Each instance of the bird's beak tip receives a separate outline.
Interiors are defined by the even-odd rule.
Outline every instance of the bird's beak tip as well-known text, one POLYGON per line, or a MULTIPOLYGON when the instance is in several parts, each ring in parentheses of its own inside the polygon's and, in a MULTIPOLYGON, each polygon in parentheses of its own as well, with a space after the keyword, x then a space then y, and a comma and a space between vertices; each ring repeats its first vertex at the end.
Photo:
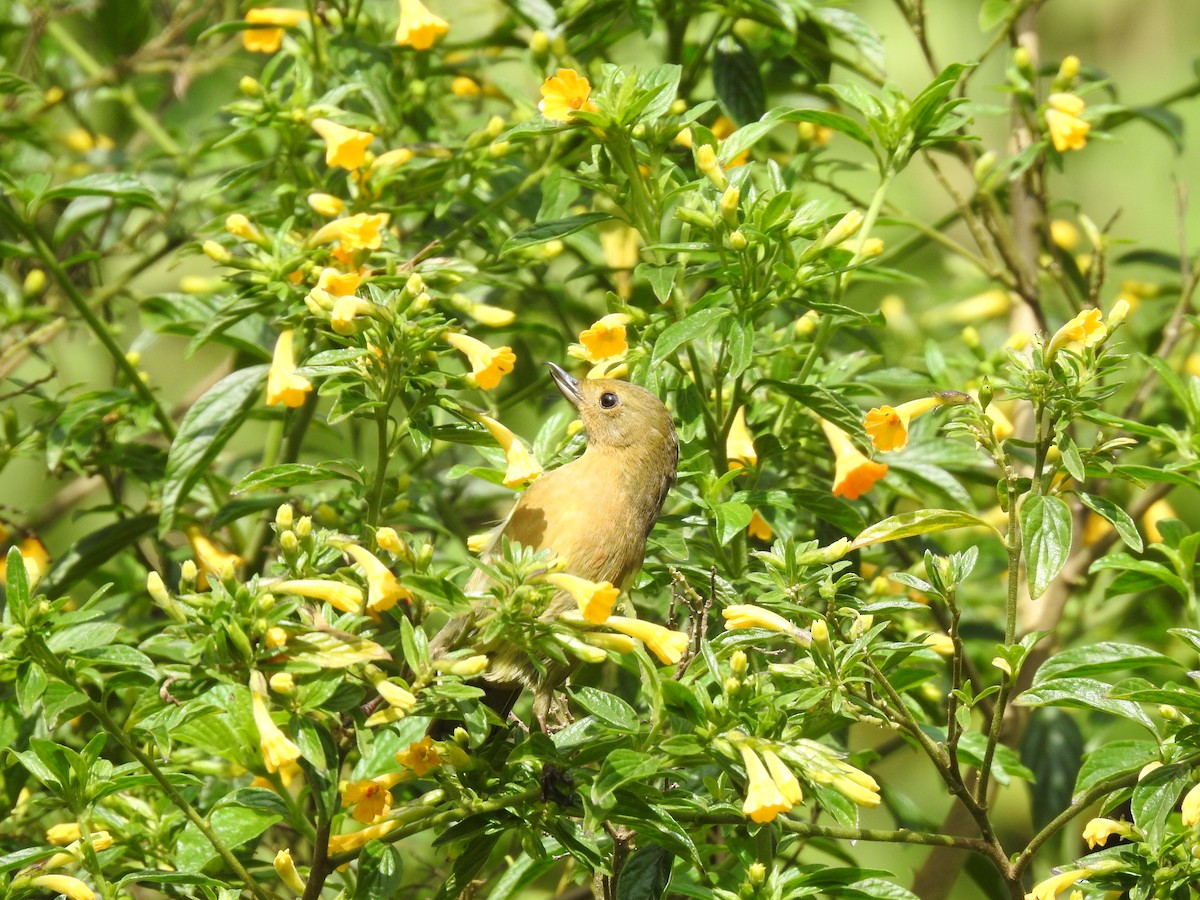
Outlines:
POLYGON ((582 400, 582 396, 579 381, 570 375, 560 366, 552 362, 548 362, 547 366, 556 385, 563 394, 573 405, 578 406, 582 400))

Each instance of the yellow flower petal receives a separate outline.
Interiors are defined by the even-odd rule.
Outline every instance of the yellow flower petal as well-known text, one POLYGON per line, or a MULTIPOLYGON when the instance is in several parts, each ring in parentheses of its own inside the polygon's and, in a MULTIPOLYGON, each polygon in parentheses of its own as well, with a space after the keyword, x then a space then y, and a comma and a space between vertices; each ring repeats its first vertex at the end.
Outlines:
POLYGON ((294 331, 289 329, 281 333, 278 337, 267 379, 266 402, 268 406, 282 405, 289 408, 296 408, 303 405, 307 395, 314 388, 307 378, 297 374, 294 356, 294 331))
POLYGON ((540 92, 543 99, 539 103, 538 107, 545 118, 558 121, 568 121, 576 110, 594 108, 588 101, 591 90, 590 82, 572 69, 559 69, 555 75, 547 78, 541 87, 540 92))
POLYGON ((726 455, 730 469, 756 466, 758 459, 754 443, 746 422, 746 410, 744 406, 738 409, 726 440, 726 455))
POLYGON ((417 50, 429 50, 449 29, 449 24, 443 19, 434 14, 419 0, 399 0, 399 22, 394 40, 397 45, 410 47, 417 50))
POLYGON ((326 118, 315 118, 312 123, 312 128, 324 139, 326 146, 326 164, 331 167, 337 167, 353 170, 362 166, 365 160, 366 151, 375 138, 373 134, 347 127, 326 118))
POLYGON ((868 490, 887 473, 888 465, 870 460, 855 446, 846 433, 831 423, 822 420, 820 424, 835 454, 835 473, 832 494, 852 500, 856 499, 868 490))

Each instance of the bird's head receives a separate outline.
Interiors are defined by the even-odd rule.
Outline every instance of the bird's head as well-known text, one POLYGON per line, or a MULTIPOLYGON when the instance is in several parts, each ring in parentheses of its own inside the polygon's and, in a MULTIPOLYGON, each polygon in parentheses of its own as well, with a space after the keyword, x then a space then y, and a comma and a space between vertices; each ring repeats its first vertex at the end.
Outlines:
POLYGON ((548 363, 553 379, 562 393, 576 408, 588 436, 589 448, 634 451, 651 457, 660 455, 673 469, 679 452, 671 416, 662 402, 644 388, 615 379, 575 379, 559 366, 548 363))

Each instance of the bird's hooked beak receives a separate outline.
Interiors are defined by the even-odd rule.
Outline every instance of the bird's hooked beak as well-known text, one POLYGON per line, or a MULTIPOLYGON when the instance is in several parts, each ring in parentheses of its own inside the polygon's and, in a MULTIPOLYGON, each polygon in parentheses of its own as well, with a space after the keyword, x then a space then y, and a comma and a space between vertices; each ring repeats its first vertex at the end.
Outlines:
POLYGON ((552 378, 561 392, 574 406, 579 407, 583 400, 578 380, 571 376, 562 368, 554 363, 550 362, 546 364, 550 370, 552 378))

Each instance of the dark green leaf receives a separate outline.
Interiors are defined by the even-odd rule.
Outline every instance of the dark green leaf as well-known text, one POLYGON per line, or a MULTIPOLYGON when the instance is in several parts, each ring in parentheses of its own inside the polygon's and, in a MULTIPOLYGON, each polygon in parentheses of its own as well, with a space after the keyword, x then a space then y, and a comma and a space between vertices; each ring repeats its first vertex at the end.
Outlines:
POLYGON ((1027 497, 1020 509, 1021 534, 1030 596, 1034 600, 1042 595, 1059 573, 1067 558, 1071 544, 1072 524, 1070 511, 1066 503, 1056 496, 1031 495, 1027 497))
POLYGON ((598 806, 603 806, 612 793, 620 787, 633 781, 643 780, 657 774, 664 766, 666 761, 646 753, 625 749, 618 749, 608 754, 591 788, 591 800, 598 806))
POLYGON ((157 517, 154 513, 143 513, 131 517, 120 519, 101 528, 72 543, 65 553, 58 558, 39 586, 41 590, 50 595, 61 594, 98 568, 114 559, 122 551, 153 530, 157 517))
POLYGON ((1077 796, 1100 784, 1120 775, 1138 772, 1148 763, 1159 759, 1158 741, 1140 740, 1118 740, 1105 743, 1086 755, 1077 777, 1074 792, 1077 796))
POLYGON ((93 173, 66 183, 46 191, 31 205, 34 211, 51 200, 84 196, 100 196, 114 198, 131 205, 156 208, 160 207, 160 198, 154 189, 137 177, 126 173, 93 173))
POLYGON ((635 732, 639 725, 636 711, 626 702, 612 694, 590 687, 584 686, 573 692, 573 698, 590 713, 614 728, 626 732, 635 732))
POLYGON ((1047 661, 1038 669, 1033 682, 1034 687, 1051 680, 1063 677, 1091 677, 1111 672, 1151 666, 1177 666, 1174 660, 1148 648, 1137 645, 1115 642, 1103 642, 1069 649, 1058 654, 1047 661))
POLYGON ((617 900, 658 900, 663 894, 670 879, 673 860, 672 854, 656 844, 649 844, 638 848, 628 859, 617 881, 617 900))
POLYGON ((712 74, 715 92, 725 111, 736 124, 745 125, 761 118, 766 109, 766 95, 758 64, 750 50, 736 35, 727 34, 718 41, 713 55, 712 74))
POLYGON ((500 251, 502 256, 523 248, 548 242, 575 233, 598 223, 611 220, 613 216, 607 213, 589 212, 547 222, 540 222, 510 236, 503 244, 500 251))
POLYGON ((710 334, 720 319, 729 314, 729 310, 722 307, 710 307, 689 314, 683 319, 668 326, 657 338, 652 355, 651 365, 655 367, 685 344, 710 334))
POLYGON ((1183 791, 1192 781, 1190 767, 1174 764, 1166 764, 1149 773, 1134 786, 1131 802, 1134 823, 1143 834, 1150 850, 1157 851, 1163 840, 1167 818, 1175 808, 1183 791))
POLYGON ((271 489, 286 488, 332 480, 356 481, 362 483, 363 466, 355 460, 335 460, 330 462, 312 465, 296 463, 271 466, 260 469, 246 476, 231 489, 230 493, 234 494, 271 489), (349 474, 342 469, 351 469, 349 474))
POLYGON ((184 417, 169 452, 162 494, 162 507, 159 519, 159 533, 164 534, 174 526, 179 507, 186 499, 188 492, 238 429, 249 412, 261 399, 259 395, 268 366, 256 365, 233 372, 207 391, 191 408, 184 417))
POLYGON ((400 888, 403 866, 400 851, 393 845, 372 841, 364 847, 358 858, 358 878, 353 895, 354 900, 390 900, 397 895, 400 888))

